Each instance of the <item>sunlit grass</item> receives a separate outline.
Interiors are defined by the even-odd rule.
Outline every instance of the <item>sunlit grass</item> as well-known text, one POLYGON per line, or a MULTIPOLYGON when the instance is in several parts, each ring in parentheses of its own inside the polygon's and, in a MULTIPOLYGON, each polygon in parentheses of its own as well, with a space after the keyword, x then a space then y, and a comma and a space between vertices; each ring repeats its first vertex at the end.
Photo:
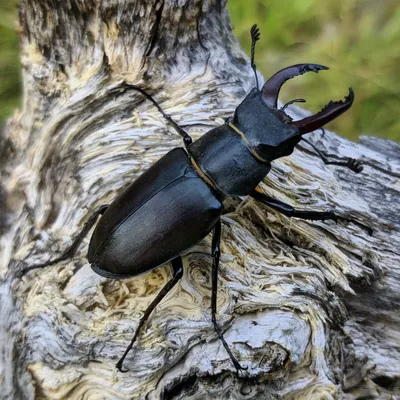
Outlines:
MULTIPOLYGON (((250 0, 230 0, 228 4, 235 33, 245 50, 249 52, 250 42, 249 29, 255 22, 260 26, 261 38, 257 45, 256 60, 257 66, 266 78, 280 69, 289 65, 304 62, 320 63, 330 67, 330 71, 306 75, 290 81, 283 87, 281 99, 287 100, 297 97, 307 98, 306 108, 316 112, 331 99, 343 99, 350 86, 354 89, 356 97, 353 108, 328 127, 355 140, 360 134, 380 136, 400 141, 400 7, 399 0, 250 0)), ((20 77, 18 55, 18 41, 15 28, 17 0, 0 0, 0 11, 2 16, 0 20, 0 122, 19 105, 20 87, 20 77)))
POLYGON ((19 68, 18 41, 15 26, 17 12, 16 7, 17 1, 13 0, 5 1, 1 0, 0 5, 0 86, 0 121, 12 113, 15 108, 19 106, 20 98, 20 75, 19 68))

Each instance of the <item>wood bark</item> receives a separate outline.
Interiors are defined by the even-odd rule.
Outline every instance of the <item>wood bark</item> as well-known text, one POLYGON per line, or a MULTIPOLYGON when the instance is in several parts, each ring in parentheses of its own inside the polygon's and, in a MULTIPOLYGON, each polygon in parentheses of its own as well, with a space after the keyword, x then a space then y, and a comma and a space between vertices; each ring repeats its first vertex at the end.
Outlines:
MULTIPOLYGON (((249 61, 233 36, 224 0, 83 0, 21 0, 19 20, 24 88, 23 108, 9 120, 1 134, 1 177, 0 303, 1 311, 0 339, 1 397, 7 399, 204 399, 213 398, 260 399, 400 398, 399 296, 400 286, 400 146, 388 141, 364 136, 357 145, 329 132, 310 134, 311 141, 330 154, 363 159, 364 171, 357 175, 339 167, 325 166, 306 144, 299 146, 291 156, 274 162, 272 171, 260 186, 264 192, 302 209, 335 210, 339 215, 351 217, 373 229, 372 237, 356 224, 306 221, 288 218, 248 198, 231 198, 222 220, 222 250, 218 299, 219 318, 231 347, 247 370, 238 375, 212 327, 210 315, 211 279, 210 236, 184 254, 185 277, 155 310, 126 361, 129 373, 119 374, 114 367, 130 340, 143 311, 170 276, 168 265, 140 277, 119 281, 102 278, 92 271, 86 258, 88 237, 73 260, 17 278, 21 268, 61 255, 95 208, 110 201, 126 186, 165 153, 183 142, 150 103, 126 85, 131 82, 150 91, 164 109, 196 139, 229 116, 255 83, 249 61)), ((306 115, 300 108, 290 108, 295 118, 306 115)))

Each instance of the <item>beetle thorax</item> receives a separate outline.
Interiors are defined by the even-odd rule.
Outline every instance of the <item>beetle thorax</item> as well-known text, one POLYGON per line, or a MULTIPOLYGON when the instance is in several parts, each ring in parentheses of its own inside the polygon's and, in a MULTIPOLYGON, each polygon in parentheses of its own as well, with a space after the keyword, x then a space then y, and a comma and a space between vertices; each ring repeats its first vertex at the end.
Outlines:
POLYGON ((246 195, 250 193, 267 174, 271 168, 269 163, 260 162, 251 152, 243 139, 227 123, 208 132, 190 146, 190 154, 193 162, 200 175, 219 192, 227 196, 246 195))
POLYGON ((232 120, 223 125, 208 132, 190 146, 190 153, 193 161, 200 174, 220 192, 228 196, 249 194, 267 174, 271 168, 270 161, 291 154, 295 146, 301 139, 300 132, 278 118, 278 111, 270 108, 263 100, 259 90, 253 89, 238 107, 232 120))
POLYGON ((287 124, 281 120, 282 116, 279 113, 285 116, 284 112, 272 109, 263 101, 260 90, 253 89, 236 109, 232 123, 238 132, 242 133, 247 144, 253 152, 266 162, 270 162, 278 158, 292 154, 295 145, 301 140, 301 135, 297 129, 287 124))

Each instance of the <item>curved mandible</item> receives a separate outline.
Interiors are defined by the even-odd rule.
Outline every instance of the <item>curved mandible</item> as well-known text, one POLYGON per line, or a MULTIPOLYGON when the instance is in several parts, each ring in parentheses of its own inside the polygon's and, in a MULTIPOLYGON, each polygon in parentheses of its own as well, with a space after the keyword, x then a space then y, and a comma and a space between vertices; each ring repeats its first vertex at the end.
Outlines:
POLYGON ((317 73, 321 70, 328 70, 329 68, 325 66, 317 64, 297 64, 283 69, 279 71, 275 74, 263 85, 262 92, 262 96, 267 105, 273 108, 277 108, 277 102, 280 90, 283 84, 288 80, 296 76, 298 76, 310 71, 317 73))
POLYGON ((297 121, 290 122, 289 124, 294 127, 298 129, 301 134, 304 134, 315 130, 320 128, 337 117, 342 114, 350 108, 353 102, 354 98, 354 91, 350 87, 348 96, 346 96, 344 101, 332 101, 325 106, 321 111, 316 114, 297 121))

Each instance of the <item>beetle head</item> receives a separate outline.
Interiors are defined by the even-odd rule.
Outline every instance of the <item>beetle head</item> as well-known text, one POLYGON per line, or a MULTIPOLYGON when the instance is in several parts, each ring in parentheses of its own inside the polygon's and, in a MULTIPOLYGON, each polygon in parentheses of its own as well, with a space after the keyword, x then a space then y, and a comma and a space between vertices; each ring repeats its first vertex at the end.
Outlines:
MULTIPOLYGON (((277 105, 279 93, 282 86, 287 80, 310 71, 315 72, 329 68, 316 64, 297 64, 279 71, 266 82, 261 90, 254 88, 237 108, 232 123, 243 133, 248 144, 262 159, 268 162, 292 153, 295 146, 301 139, 302 135, 318 129, 339 116, 351 107, 355 95, 350 87, 349 94, 344 101, 329 102, 322 110, 316 114, 294 122, 291 117, 285 113, 284 108, 278 110, 277 105)), ((301 98, 294 101, 305 101, 301 98)))

